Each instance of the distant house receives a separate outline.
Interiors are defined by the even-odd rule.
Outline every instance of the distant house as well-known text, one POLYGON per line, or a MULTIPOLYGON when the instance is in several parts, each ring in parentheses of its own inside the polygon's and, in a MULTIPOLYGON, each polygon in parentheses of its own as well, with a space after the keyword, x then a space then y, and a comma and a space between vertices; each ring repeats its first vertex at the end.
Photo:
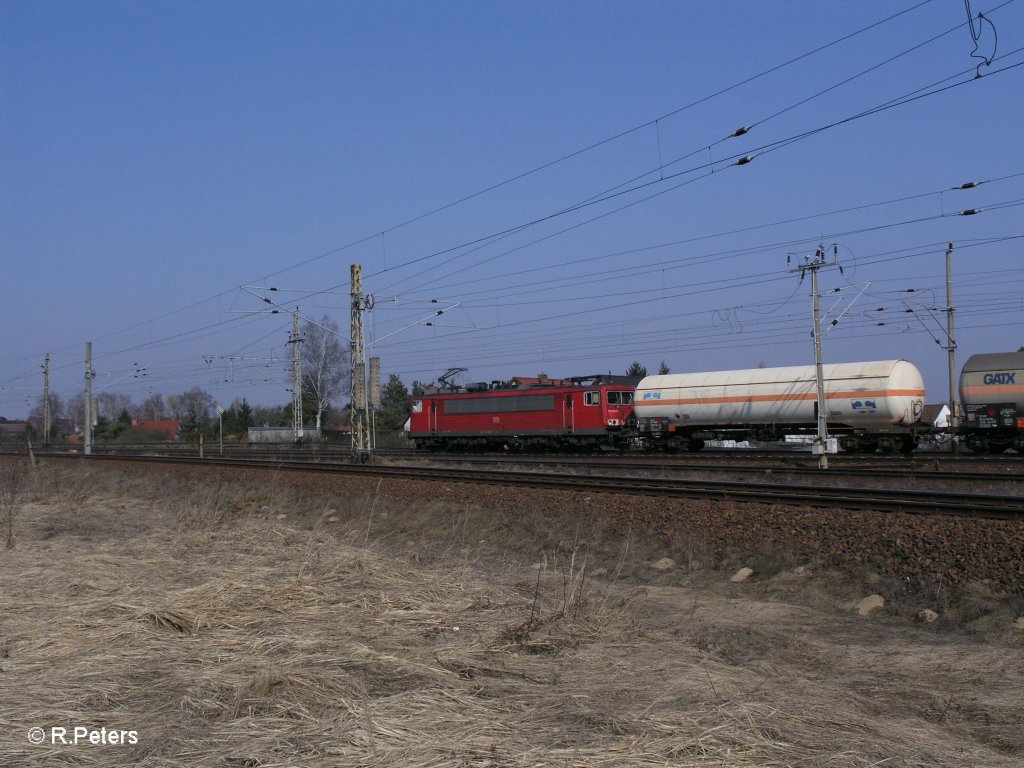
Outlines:
POLYGON ((340 426, 322 427, 321 434, 324 440, 331 443, 347 443, 351 441, 352 428, 351 425, 338 425, 340 426))
MULTIPOLYGON (((58 437, 67 437, 75 432, 75 427, 73 419, 64 418, 53 420, 52 425, 58 437)), ((43 419, 37 416, 30 416, 26 422, 40 435, 43 431, 43 419)))
POLYGON ((248 443, 291 443, 295 441, 293 427, 249 427, 248 432, 248 443))
POLYGON ((27 427, 27 423, 23 421, 8 421, 6 418, 0 417, 0 442, 8 442, 23 436, 27 427))
POLYGON ((942 403, 938 404, 927 404, 923 406, 921 417, 921 422, 939 428, 944 428, 949 426, 950 409, 947 404, 942 403))
POLYGON ((181 424, 180 420, 174 419, 150 420, 133 419, 131 425, 135 429, 159 434, 168 440, 177 440, 180 434, 181 428, 181 424))

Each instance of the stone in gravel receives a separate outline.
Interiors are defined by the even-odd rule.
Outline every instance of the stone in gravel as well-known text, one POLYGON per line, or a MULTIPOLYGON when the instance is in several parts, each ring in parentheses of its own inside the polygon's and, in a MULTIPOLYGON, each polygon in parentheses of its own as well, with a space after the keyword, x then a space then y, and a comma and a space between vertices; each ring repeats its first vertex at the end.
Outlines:
POLYGON ((929 609, 922 609, 917 615, 917 619, 925 623, 932 623, 938 620, 939 614, 933 610, 929 609))
POLYGON ((794 574, 803 576, 806 575, 810 575, 811 571, 809 567, 804 565, 796 567, 793 571, 794 574))
POLYGON ((743 567, 730 578, 730 582, 735 583, 741 583, 748 579, 753 573, 753 569, 749 567, 743 567))
POLYGON ((881 595, 873 594, 864 598, 857 603, 856 610, 862 616, 869 616, 884 607, 885 601, 881 595))
POLYGON ((282 513, 279 513, 276 517, 277 520, 282 520, 286 518, 286 514, 282 513))
POLYGON ((676 567, 676 563, 672 558, 664 557, 651 564, 651 567, 656 570, 663 573, 672 570, 676 567))
POLYGON ((1024 616, 1023 616, 1016 619, 1014 623, 1014 627, 1019 630, 1024 631, 1024 616))
POLYGON ((608 575, 608 569, 603 567, 599 567, 592 572, 592 576, 597 577, 603 577, 608 575))
POLYGON ((333 514, 326 518, 326 522, 336 522, 340 519, 337 516, 333 514))

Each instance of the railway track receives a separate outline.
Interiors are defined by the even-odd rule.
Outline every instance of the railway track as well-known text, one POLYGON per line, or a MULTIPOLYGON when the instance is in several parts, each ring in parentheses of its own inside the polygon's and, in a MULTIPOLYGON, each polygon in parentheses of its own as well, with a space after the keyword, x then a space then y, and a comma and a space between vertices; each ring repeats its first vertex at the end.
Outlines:
POLYGON ((1018 495, 975 493, 952 491, 876 488, 815 484, 799 485, 764 481, 631 477, 615 475, 550 473, 473 468, 371 464, 367 465, 298 461, 262 461, 220 458, 121 456, 50 454, 52 458, 93 462, 129 462, 186 465, 206 468, 269 469, 311 473, 329 473, 453 483, 481 483, 511 487, 543 488, 591 493, 615 493, 663 497, 708 498, 734 502, 745 501, 772 504, 791 504, 830 508, 951 515, 1014 520, 1024 519, 1024 498, 1018 495))
MULTIPOLYGON (((649 459, 598 459, 567 456, 555 458, 550 457, 530 458, 462 456, 433 458, 419 457, 412 460, 427 463, 473 465, 509 465, 535 467, 547 471, 564 466, 578 472, 598 469, 629 473, 641 472, 666 474, 705 473, 770 478, 799 478, 801 482, 813 479, 840 478, 901 481, 905 484, 932 485, 943 484, 988 484, 996 486, 1024 486, 1024 465, 1001 467, 1002 471, 976 470, 972 467, 988 465, 968 465, 963 469, 941 469, 939 464, 925 461, 892 463, 876 462, 834 465, 825 474, 813 464, 801 462, 752 463, 737 456, 730 461, 692 462, 684 460, 668 461, 649 459)), ((403 461, 403 457, 387 457, 385 461, 403 461)))
MULTIPOLYGON (((548 471, 560 467, 591 472, 596 468, 610 472, 679 474, 703 472, 731 476, 747 476, 752 480, 785 479, 802 483, 825 478, 848 478, 851 482, 886 481, 943 491, 942 484, 984 486, 989 490, 1015 492, 1024 482, 1024 459, 1014 454, 1002 456, 945 453, 875 456, 838 454, 825 475, 818 467, 816 458, 804 452, 780 450, 750 451, 710 451, 693 454, 673 455, 643 453, 590 455, 434 453, 382 449, 374 454, 377 463, 401 461, 438 465, 455 464, 461 465, 534 467, 548 471)), ((226 448, 223 458, 234 461, 249 460, 351 464, 351 453, 346 449, 315 449, 299 446, 282 449, 234 445, 226 448)), ((94 455, 113 456, 156 455, 198 456, 198 446, 157 444, 150 446, 94 446, 94 455)), ((222 458, 218 449, 206 446, 205 457, 222 458)))

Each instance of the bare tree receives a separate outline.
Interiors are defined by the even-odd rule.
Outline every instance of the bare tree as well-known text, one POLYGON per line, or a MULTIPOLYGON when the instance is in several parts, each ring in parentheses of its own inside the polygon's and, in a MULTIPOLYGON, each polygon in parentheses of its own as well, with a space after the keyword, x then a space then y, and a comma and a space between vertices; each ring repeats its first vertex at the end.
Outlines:
POLYGON ((131 415, 134 410, 134 406, 131 395, 123 393, 113 392, 101 392, 95 396, 97 404, 97 415, 112 421, 116 420, 122 413, 126 411, 131 415))
POLYGON ((178 395, 168 395, 167 400, 167 410, 171 418, 185 420, 191 414, 203 419, 212 419, 216 402, 212 395, 197 386, 178 395))
POLYGON ((165 418, 166 407, 162 395, 158 393, 150 396, 138 407, 137 412, 138 418, 145 420, 159 420, 165 418))
POLYGON ((85 399, 84 392, 80 391, 68 401, 65 407, 66 417, 73 421, 73 425, 76 430, 84 430, 85 426, 85 399))
MULTIPOLYGON (((51 417, 55 419, 63 417, 65 408, 64 400, 56 393, 51 391, 49 395, 51 417)), ((43 396, 40 395, 30 413, 30 416, 37 418, 41 421, 43 416, 43 396)))
MULTIPOLYGON (((65 408, 65 404, 57 393, 50 391, 49 396, 51 423, 51 429, 55 429, 54 425, 56 421, 64 416, 65 408)), ((37 400, 29 415, 34 424, 38 425, 38 429, 42 432, 44 421, 44 397, 40 395, 37 400)))
POLYGON ((324 412, 335 398, 347 389, 348 371, 347 356, 338 327, 326 314, 317 322, 307 321, 303 324, 301 335, 302 340, 301 355, 303 371, 303 393, 314 398, 316 430, 319 434, 324 412))
POLYGON ((27 481, 27 465, 19 459, 10 458, 0 462, 0 526, 4 528, 7 549, 11 549, 15 546, 14 529, 14 522, 15 514, 27 481))

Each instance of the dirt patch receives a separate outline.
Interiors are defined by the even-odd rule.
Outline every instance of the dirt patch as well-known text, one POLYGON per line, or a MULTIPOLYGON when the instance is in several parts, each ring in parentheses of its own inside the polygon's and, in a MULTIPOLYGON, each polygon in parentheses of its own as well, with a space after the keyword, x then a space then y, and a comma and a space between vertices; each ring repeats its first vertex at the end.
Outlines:
POLYGON ((866 620, 847 605, 872 579, 831 570, 784 571, 732 585, 697 539, 671 553, 682 567, 660 574, 649 563, 665 554, 666 543, 537 507, 506 516, 457 500, 389 496, 381 485, 315 488, 285 479, 111 472, 91 484, 88 505, 46 489, 80 487, 73 468, 42 468, 53 476, 36 483, 15 517, 16 546, 0 555, 0 764, 11 766, 144 764, 158 766, 666 766, 1017 766, 1024 757, 1023 717, 1024 647, 1005 598, 983 591, 957 604, 966 621, 920 625, 894 611, 866 620), (137 744, 53 745, 50 727, 135 731, 137 744), (46 728, 44 745, 28 743, 31 727, 46 728))

